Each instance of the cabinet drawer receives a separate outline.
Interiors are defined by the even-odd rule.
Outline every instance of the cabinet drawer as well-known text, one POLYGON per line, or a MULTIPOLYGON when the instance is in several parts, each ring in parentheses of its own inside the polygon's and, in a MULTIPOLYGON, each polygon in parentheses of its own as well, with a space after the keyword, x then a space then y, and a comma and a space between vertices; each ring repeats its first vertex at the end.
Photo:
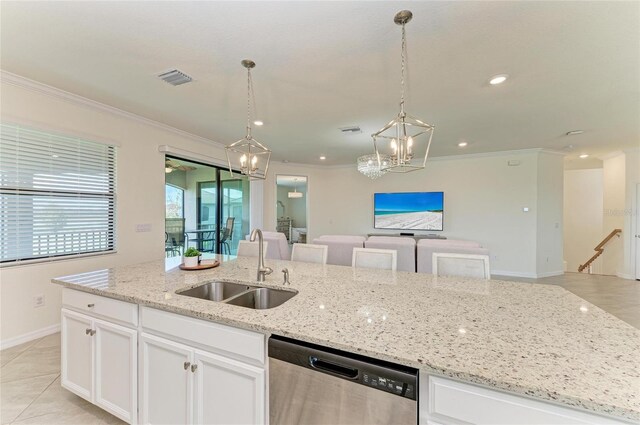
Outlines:
POLYGON ((63 288, 62 297, 62 304, 67 308, 103 318, 131 327, 137 327, 138 323, 138 305, 130 303, 67 288, 63 288))
POLYGON ((144 331, 167 337, 208 351, 221 353, 233 358, 240 356, 243 360, 263 366, 265 362, 265 338, 263 334, 203 320, 193 318, 146 307, 141 307, 141 324, 144 331))
POLYGON ((476 386, 438 377, 428 376, 428 402, 427 423, 434 422, 444 424, 490 424, 494 425, 503 424, 507 425, 526 424, 621 424, 625 423, 584 411, 580 411, 569 408, 476 386))

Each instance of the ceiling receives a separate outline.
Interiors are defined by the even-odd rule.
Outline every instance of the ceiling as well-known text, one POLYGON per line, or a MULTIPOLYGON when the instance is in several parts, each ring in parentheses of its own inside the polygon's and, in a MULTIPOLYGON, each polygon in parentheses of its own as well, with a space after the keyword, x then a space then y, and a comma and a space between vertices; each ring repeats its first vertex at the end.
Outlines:
POLYGON ((273 150, 273 159, 301 163, 347 164, 372 150, 370 135, 396 115, 399 98, 400 29, 393 22, 394 13, 403 8, 412 9, 415 18, 408 25, 408 112, 436 126, 431 155, 438 156, 532 148, 565 149, 569 162, 585 151, 593 157, 640 145, 640 2, 398 2, 5 2, 1 2, 1 67, 5 70, 164 123, 226 145, 244 136, 246 74, 239 61, 249 57, 258 63, 253 73, 256 114, 266 125, 254 130, 254 136, 273 150), (159 80, 155 75, 174 66, 195 78, 192 83, 174 87, 159 80), (506 72, 511 77, 500 86, 488 85, 489 76, 506 72), (344 137, 337 128, 359 124, 363 133, 344 137), (584 129, 582 136, 565 136, 566 131, 584 129), (464 150, 456 146, 461 140, 469 144, 464 150))

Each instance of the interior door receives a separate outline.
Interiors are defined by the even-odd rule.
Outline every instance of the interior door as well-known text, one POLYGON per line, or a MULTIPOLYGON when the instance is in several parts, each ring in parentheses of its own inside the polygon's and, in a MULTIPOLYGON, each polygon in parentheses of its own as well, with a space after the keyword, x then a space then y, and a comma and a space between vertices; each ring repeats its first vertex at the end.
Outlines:
POLYGON ((196 350, 194 360, 196 367, 194 374, 194 424, 260 424, 265 423, 265 373, 263 369, 240 362, 218 355, 196 350))
POLYGON ((125 421, 132 424, 137 423, 137 331, 99 320, 95 320, 94 327, 96 332, 95 337, 95 403, 99 406, 125 421))
POLYGON ((64 309, 62 309, 61 330, 61 385, 70 391, 92 402, 93 389, 92 387, 93 379, 93 348, 92 319, 87 316, 64 309))
POLYGON ((143 333, 140 337, 140 422, 146 424, 187 424, 191 422, 192 373, 190 369, 192 358, 192 350, 184 345, 143 333))

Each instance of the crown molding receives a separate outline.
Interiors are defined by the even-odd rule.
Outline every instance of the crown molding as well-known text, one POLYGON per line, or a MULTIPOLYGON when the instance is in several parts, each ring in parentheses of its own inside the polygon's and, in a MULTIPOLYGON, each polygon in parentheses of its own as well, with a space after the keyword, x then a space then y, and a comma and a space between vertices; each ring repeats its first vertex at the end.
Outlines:
POLYGON ((94 109, 138 122, 175 135, 192 141, 217 147, 224 148, 225 145, 219 142, 199 136, 194 134, 133 113, 74 94, 57 88, 4 70, 0 70, 0 82, 18 87, 74 104, 94 109))
POLYGON ((615 151, 614 151, 607 154, 596 157, 598 159, 602 160, 606 160, 622 155, 624 155, 624 152, 619 150, 615 151))

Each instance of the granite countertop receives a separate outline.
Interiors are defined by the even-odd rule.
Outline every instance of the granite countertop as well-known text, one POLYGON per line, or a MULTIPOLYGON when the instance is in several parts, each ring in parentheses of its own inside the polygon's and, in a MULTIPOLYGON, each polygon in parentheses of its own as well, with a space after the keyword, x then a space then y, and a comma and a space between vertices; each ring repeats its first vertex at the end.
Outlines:
POLYGON ((255 284, 256 258, 224 258, 221 267, 199 271, 185 271, 165 265, 164 260, 61 277, 51 280, 67 287, 260 332, 285 336, 418 368, 424 371, 552 402, 636 421, 640 419, 640 331, 560 287, 548 285, 442 277, 422 274, 267 260, 274 273, 268 276, 264 285, 282 287, 282 267, 290 270, 290 288, 300 292, 281 306, 267 310, 255 310, 178 295, 174 291, 219 279, 255 284))

